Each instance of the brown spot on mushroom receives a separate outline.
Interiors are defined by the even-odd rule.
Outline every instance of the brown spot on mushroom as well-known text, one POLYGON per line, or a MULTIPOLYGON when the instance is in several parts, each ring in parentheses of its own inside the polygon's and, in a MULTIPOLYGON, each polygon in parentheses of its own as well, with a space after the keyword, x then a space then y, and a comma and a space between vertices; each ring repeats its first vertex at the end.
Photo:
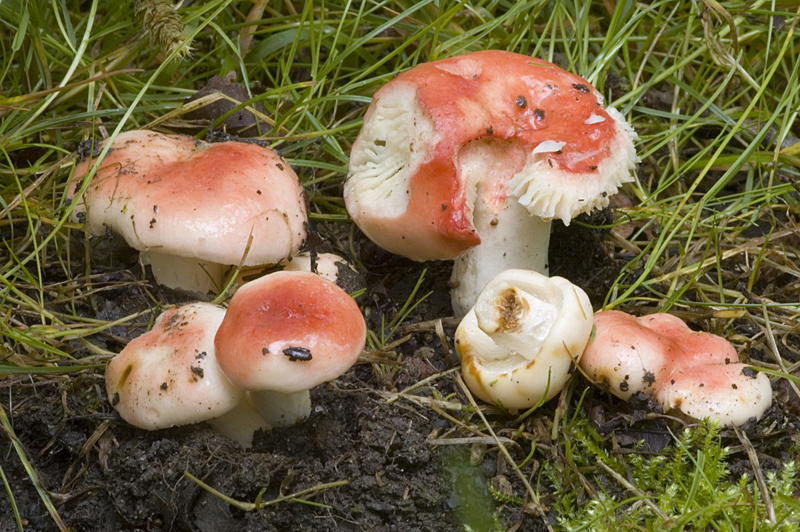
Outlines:
POLYGON ((270 353, 269 349, 265 347, 266 348, 262 348, 262 355, 264 355, 265 356, 270 354, 270 353))
POLYGON ((525 97, 521 95, 519 96, 518 96, 516 100, 516 104, 521 108, 525 108, 527 105, 527 101, 525 97))
POLYGON ((120 397, 119 393, 114 393, 111 399, 111 404, 112 406, 116 406, 118 405, 120 401, 120 397))
POLYGON ((652 372, 648 371, 646 371, 643 377, 642 381, 646 383, 652 385, 655 381, 655 376, 652 372))
POLYGON ((131 375, 133 369, 133 365, 128 365, 123 372, 120 378, 118 386, 120 388, 122 388, 130 375, 131 375))
POLYGON ((168 383, 165 381, 160 385, 160 389, 166 391, 168 388, 168 383))
POLYGON ((588 93, 589 92, 589 88, 584 84, 572 84, 573 88, 579 91, 584 93, 588 93))
POLYGON ((757 375, 757 372, 751 368, 747 367, 746 367, 742 369, 742 374, 746 376, 747 377, 755 379, 757 375))
POLYGON ((204 372, 203 368, 199 367, 190 366, 191 371, 194 376, 193 378, 194 380, 201 379, 204 377, 204 372))
POLYGON ((545 118, 545 114, 544 110, 540 109, 536 109, 534 112, 535 119, 542 120, 545 118))

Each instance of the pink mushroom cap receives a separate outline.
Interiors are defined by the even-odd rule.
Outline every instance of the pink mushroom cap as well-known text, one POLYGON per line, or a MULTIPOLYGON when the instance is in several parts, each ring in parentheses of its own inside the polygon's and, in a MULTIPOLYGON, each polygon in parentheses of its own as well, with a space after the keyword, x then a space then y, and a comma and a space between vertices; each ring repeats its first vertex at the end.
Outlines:
POLYGON ((225 317, 216 335, 215 343, 221 369, 235 385, 250 391, 271 390, 287 394, 302 392, 322 383, 335 379, 353 365, 364 348, 366 337, 366 325, 356 302, 338 286, 313 273, 298 271, 283 271, 273 273, 246 284, 239 289, 231 300, 225 317))
POLYGON ((723 338, 710 333, 693 331, 680 318, 664 313, 635 317, 620 311, 609 310, 596 313, 594 318, 595 332, 580 361, 580 366, 585 375, 597 385, 626 400, 639 391, 653 396, 665 410, 679 410, 688 416, 697 419, 705 417, 718 418, 724 426, 739 425, 751 418, 759 418, 772 402, 770 379, 740 363, 734 346, 723 338))

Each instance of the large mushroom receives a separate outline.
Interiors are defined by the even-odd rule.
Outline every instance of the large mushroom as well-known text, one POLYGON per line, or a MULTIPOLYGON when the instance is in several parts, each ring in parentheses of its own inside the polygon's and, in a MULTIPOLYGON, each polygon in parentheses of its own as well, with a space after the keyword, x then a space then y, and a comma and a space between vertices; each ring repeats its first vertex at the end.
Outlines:
POLYGON ((205 293, 218 290, 230 265, 273 265, 297 252, 305 239, 307 218, 303 189, 290 165, 273 150, 249 143, 231 142, 209 144, 184 135, 165 135, 157 132, 140 130, 118 134, 105 158, 99 162, 90 157, 79 163, 68 186, 68 197, 79 202, 73 212, 73 221, 85 219, 89 232, 99 236, 110 230, 122 235, 129 245, 141 251, 141 261, 151 266, 156 279, 160 284, 205 293), (85 177, 94 164, 100 165, 82 196, 76 197, 84 185, 85 177))
POLYGON ((347 210, 364 233, 384 249, 417 260, 454 259, 452 300, 455 313, 464 316, 488 281, 503 270, 520 267, 548 275, 547 254, 551 220, 557 218, 568 224, 574 216, 608 205, 608 197, 632 179, 630 172, 637 160, 633 143, 637 136, 617 110, 603 107, 602 96, 583 79, 542 60, 503 51, 483 51, 420 65, 394 78, 376 93, 351 152, 349 170, 344 189, 347 210))
POLYGON ((587 378, 605 390, 626 400, 638 392, 650 395, 666 410, 676 410, 693 419, 716 418, 725 426, 741 425, 751 418, 759 418, 771 404, 772 398, 771 384, 766 375, 755 371, 740 362, 734 346, 725 339, 709 333, 692 331, 681 319, 666 313, 651 314, 637 318, 621 311, 607 310, 596 313, 594 318, 595 332, 580 361, 580 366, 587 378))
POLYGON ((461 321, 455 333, 455 347, 462 364, 462 376, 472 392, 485 401, 498 404, 511 409, 528 408, 553 397, 563 389, 571 374, 572 364, 578 362, 592 332, 592 308, 588 297, 582 290, 563 278, 557 277, 549 278, 536 272, 524 270, 506 270, 490 281, 481 293, 476 304, 461 321))
POLYGON ((231 300, 226 315, 214 340, 220 368, 234 385, 250 391, 255 407, 273 427, 292 425, 310 414, 311 405, 309 391, 313 387, 337 378, 353 365, 364 348, 366 337, 366 325, 357 304, 350 296, 335 284, 313 273, 300 271, 280 271, 265 276, 241 286, 231 300))

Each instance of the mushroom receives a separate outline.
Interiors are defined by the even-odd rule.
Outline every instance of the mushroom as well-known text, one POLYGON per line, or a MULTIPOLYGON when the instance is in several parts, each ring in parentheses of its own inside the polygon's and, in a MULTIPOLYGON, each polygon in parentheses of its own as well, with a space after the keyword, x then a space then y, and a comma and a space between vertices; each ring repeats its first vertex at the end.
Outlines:
POLYGON ((273 427, 291 425, 308 416, 311 408, 309 389, 319 384, 335 379, 353 365, 364 348, 366 337, 366 327, 363 316, 354 300, 339 287, 315 274, 297 271, 279 271, 247 283, 238 290, 231 300, 225 317, 216 335, 215 345, 220 367, 233 384, 250 392, 256 408, 273 427))
POLYGON ((521 268, 548 274, 547 254, 551 222, 555 217, 568 224, 574 216, 608 205, 608 197, 632 179, 630 172, 637 160, 633 143, 637 136, 618 111, 602 106, 602 96, 586 81, 545 61, 504 51, 485 51, 419 65, 394 78, 376 93, 351 152, 344 194, 348 211, 363 233, 384 249, 416 260, 455 259, 451 293, 455 314, 465 315, 487 282, 504 269, 521 268))
POLYGON ((578 287, 560 277, 549 278, 537 272, 522 270, 509 270, 502 272, 489 282, 479 296, 475 305, 462 320, 455 333, 455 347, 462 364, 462 375, 470 390, 481 399, 511 409, 528 408, 553 397, 562 390, 569 378, 572 364, 578 362, 592 332, 592 308, 587 295, 578 287))
POLYGON ((107 394, 112 405, 129 424, 149 430, 196 423, 221 416, 233 409, 243 400, 245 392, 230 383, 221 372, 216 359, 214 347, 214 336, 225 314, 225 309, 209 303, 194 303, 168 309, 159 316, 151 330, 131 341, 107 366, 105 376, 107 394))
POLYGON ((620 311, 609 310, 596 313, 594 318, 595 332, 580 361, 580 367, 588 379, 600 387, 625 400, 638 393, 650 394, 666 410, 679 410, 691 418, 718 418, 724 426, 739 425, 751 418, 759 418, 771 403, 771 385, 766 375, 754 371, 740 363, 735 348, 725 339, 709 333, 692 331, 681 319, 666 313, 649 314, 638 318, 620 311))
POLYGON ((105 158, 99 162, 90 158, 79 163, 68 187, 68 197, 78 202, 72 215, 73 222, 85 219, 90 234, 102 235, 109 229, 121 235, 133 247, 140 250, 142 264, 150 264, 157 283, 203 293, 219 291, 226 271, 232 265, 254 265, 275 264, 297 252, 306 237, 307 216, 303 191, 293 170, 274 150, 243 142, 206 143, 190 137, 141 130, 118 134, 105 158), (97 172, 86 186, 85 193, 78 197, 87 173, 94 164, 98 164, 97 172))

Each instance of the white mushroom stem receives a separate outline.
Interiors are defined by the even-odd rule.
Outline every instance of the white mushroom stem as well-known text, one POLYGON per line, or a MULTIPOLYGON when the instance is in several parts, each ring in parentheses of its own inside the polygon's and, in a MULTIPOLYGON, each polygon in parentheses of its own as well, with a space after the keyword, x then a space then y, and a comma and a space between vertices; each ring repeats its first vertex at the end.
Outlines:
POLYGON ((261 430, 268 431, 272 429, 272 425, 256 410, 250 393, 248 392, 236 407, 227 413, 206 422, 221 434, 238 442, 245 448, 251 448, 254 435, 257 430, 261 430))
POLYGON ((143 265, 150 265, 155 279, 157 283, 174 289, 178 289, 205 294, 211 292, 215 294, 223 287, 226 272, 231 266, 201 260, 196 258, 173 255, 148 250, 140 253, 140 260, 143 265))
POLYGON ((481 239, 481 244, 471 249, 455 260, 451 276, 451 300, 455 316, 464 316, 475 303, 481 291, 491 279, 503 271, 510 269, 522 269, 534 271, 549 276, 548 259, 548 251, 551 223, 534 216, 514 198, 509 198, 504 208, 496 214, 489 206, 482 202, 476 202, 473 223, 481 239))
POLYGON ((255 408, 268 423, 274 427, 286 427, 295 425, 311 415, 311 402, 309 390, 288 394, 269 390, 265 391, 251 392, 251 397, 255 408))

